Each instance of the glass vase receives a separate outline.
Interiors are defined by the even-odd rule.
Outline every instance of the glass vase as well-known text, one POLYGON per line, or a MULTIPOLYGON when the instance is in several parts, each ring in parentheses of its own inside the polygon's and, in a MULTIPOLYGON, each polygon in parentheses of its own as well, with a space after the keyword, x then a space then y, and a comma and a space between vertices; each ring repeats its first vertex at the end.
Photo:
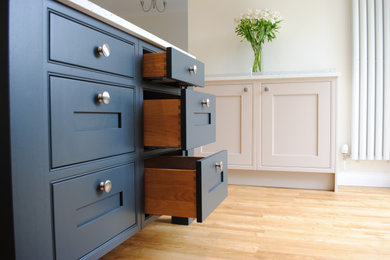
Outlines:
POLYGON ((255 72, 262 72, 262 47, 261 45, 259 46, 253 47, 254 57, 252 68, 252 73, 255 72))

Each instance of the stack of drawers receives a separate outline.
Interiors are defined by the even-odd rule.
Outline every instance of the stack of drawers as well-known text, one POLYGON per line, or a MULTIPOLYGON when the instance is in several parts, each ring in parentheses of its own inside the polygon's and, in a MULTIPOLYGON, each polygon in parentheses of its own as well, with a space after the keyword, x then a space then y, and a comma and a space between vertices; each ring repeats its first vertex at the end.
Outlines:
POLYGON ((136 100, 137 92, 134 83, 137 39, 127 35, 119 36, 85 22, 55 11, 49 11, 49 62, 54 69, 48 72, 50 100, 51 166, 55 176, 51 182, 52 190, 54 234, 55 241, 56 259, 77 259, 85 255, 120 233, 130 228, 137 229, 135 178, 136 173, 135 160, 136 143, 135 138, 136 100))
MULTIPOLYGON (((151 147, 177 147, 189 155, 194 148, 214 142, 216 138, 216 96, 194 91, 192 87, 182 87, 190 85, 204 86, 204 67, 202 63, 174 49, 168 48, 166 52, 145 54, 143 61, 143 79, 155 82, 174 83, 181 86, 181 93, 180 97, 160 98, 144 99, 144 145, 151 147)), ((205 158, 184 156, 162 156, 148 159, 144 161, 145 173, 145 214, 169 215, 178 218, 196 218, 198 222, 202 222, 227 197, 227 151, 222 151, 205 158)))

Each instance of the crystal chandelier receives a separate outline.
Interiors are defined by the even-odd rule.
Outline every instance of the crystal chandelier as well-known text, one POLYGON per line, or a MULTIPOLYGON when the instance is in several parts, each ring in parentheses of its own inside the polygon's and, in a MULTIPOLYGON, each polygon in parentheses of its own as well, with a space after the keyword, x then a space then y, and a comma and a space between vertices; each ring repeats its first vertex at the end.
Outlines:
POLYGON ((161 13, 165 11, 167 3, 166 0, 163 0, 163 6, 160 10, 159 7, 157 5, 157 0, 151 0, 150 6, 147 8, 146 9, 144 0, 140 0, 140 3, 144 12, 148 12, 153 9, 155 9, 159 12, 161 13))

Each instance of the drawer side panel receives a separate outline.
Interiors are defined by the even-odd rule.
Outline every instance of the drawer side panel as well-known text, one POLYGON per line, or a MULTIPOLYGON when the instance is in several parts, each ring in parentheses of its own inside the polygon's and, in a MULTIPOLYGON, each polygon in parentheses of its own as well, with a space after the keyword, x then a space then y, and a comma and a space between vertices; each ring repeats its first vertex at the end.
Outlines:
POLYGON ((181 147, 181 103, 179 99, 154 99, 152 100, 144 100, 144 146, 161 147, 181 147))
POLYGON ((145 168, 145 213, 148 214, 164 215, 195 218, 196 216, 196 181, 195 170, 186 170, 164 169, 145 168))

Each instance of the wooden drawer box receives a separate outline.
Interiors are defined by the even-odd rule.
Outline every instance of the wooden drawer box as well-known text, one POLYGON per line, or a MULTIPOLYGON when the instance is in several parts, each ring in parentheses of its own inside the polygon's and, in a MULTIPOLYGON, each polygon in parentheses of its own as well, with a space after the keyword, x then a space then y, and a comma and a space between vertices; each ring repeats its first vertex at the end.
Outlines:
POLYGON ((132 88, 127 88, 93 82, 83 81, 52 76, 50 77, 51 131, 51 141, 52 167, 54 168, 72 164, 135 151, 135 129, 134 125, 135 115, 135 90, 132 88), (106 104, 98 99, 99 94, 103 94, 105 92, 109 94, 109 103, 106 104))
POLYGON ((143 56, 143 78, 146 80, 154 80, 159 82, 174 83, 184 86, 190 85, 191 86, 204 86, 204 64, 201 62, 173 48, 167 48, 166 52, 156 53, 145 53, 143 56))
POLYGON ((227 196, 228 191, 227 180, 227 151, 222 151, 207 157, 191 157, 169 156, 163 156, 146 160, 144 164, 145 170, 145 214, 167 215, 177 217, 196 218, 198 223, 204 221, 227 196))
POLYGON ((215 142, 216 138, 215 129, 215 96, 208 94, 194 91, 191 89, 183 89, 181 96, 176 99, 156 99, 144 100, 144 146, 159 147, 180 147, 184 150, 188 150, 209 143, 215 142))
POLYGON ((124 165, 56 183, 52 184, 54 212, 54 229, 55 237, 56 259, 78 259, 120 233, 136 224, 135 201, 135 174, 134 163, 124 165), (108 182, 111 181, 111 188, 109 191, 108 182), (105 191, 103 184, 101 189, 101 183, 105 184, 105 191))
POLYGON ((129 77, 135 77, 135 37, 134 43, 114 36, 77 21, 68 19, 58 14, 50 13, 50 60, 73 65, 97 70, 129 77))

